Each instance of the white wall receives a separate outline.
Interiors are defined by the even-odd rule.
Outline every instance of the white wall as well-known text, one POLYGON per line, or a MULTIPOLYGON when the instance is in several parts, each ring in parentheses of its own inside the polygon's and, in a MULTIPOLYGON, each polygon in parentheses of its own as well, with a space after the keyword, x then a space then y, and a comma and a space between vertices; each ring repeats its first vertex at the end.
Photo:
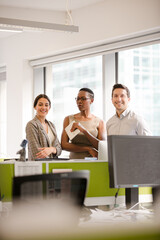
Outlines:
MULTIPOLYGON (((0 65, 7 65, 7 148, 8 156, 16 157, 16 152, 19 148, 20 143, 23 138, 25 138, 25 128, 26 122, 32 118, 33 84, 33 72, 28 62, 31 59, 53 54, 56 52, 87 45, 92 43, 101 42, 138 32, 150 30, 160 26, 160 0, 107 0, 92 6, 77 10, 72 13, 74 24, 79 26, 80 32, 72 34, 68 33, 48 32, 43 33, 41 32, 25 32, 16 34, 6 38, 0 39, 0 65)), ((29 11, 29 16, 27 10, 1 8, 0 15, 2 17, 18 18, 23 16, 24 19, 40 21, 50 21, 64 23, 66 14, 48 11, 44 13, 41 11, 29 11)))

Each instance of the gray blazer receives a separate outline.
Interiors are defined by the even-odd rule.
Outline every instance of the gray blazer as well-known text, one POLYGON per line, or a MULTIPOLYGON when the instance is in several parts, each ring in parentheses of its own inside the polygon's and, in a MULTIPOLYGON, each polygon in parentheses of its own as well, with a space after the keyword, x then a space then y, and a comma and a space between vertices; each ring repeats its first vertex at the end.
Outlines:
MULTIPOLYGON (((34 119, 33 119, 27 123, 26 128, 26 138, 28 141, 28 160, 35 160, 36 156, 36 152, 37 154, 39 152, 38 148, 47 147, 51 147, 49 139, 47 134, 38 118, 35 115, 34 119)), ((46 120, 46 121, 51 129, 55 137, 55 138, 53 145, 51 145, 57 149, 57 153, 56 155, 52 154, 48 156, 51 158, 52 158, 60 155, 62 150, 59 140, 58 141, 56 130, 54 124, 51 122, 46 120)))

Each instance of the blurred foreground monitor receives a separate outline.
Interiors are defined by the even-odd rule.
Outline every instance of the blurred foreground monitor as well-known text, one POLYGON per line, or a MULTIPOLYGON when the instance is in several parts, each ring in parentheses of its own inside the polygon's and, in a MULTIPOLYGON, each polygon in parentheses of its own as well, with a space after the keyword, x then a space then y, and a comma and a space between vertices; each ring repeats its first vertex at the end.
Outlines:
POLYGON ((76 171, 59 173, 45 174, 25 176, 15 177, 13 179, 13 203, 18 200, 22 202, 28 202, 39 199, 40 200, 58 199, 58 201, 63 203, 70 202, 75 205, 80 207, 83 206, 84 201, 87 190, 88 183, 89 179, 89 170, 82 170, 80 171, 76 171))

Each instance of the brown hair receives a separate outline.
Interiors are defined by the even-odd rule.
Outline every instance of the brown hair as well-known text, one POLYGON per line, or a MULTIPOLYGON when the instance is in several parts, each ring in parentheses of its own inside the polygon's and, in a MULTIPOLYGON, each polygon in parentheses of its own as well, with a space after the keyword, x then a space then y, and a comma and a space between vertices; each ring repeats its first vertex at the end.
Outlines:
POLYGON ((44 94, 41 94, 39 95, 35 98, 33 106, 36 107, 37 104, 39 99, 42 98, 44 98, 48 100, 50 108, 51 106, 51 102, 48 96, 44 94))
POLYGON ((115 89, 120 88, 126 90, 127 94, 127 97, 130 98, 130 91, 129 90, 125 85, 117 83, 117 84, 114 85, 112 89, 112 96, 113 98, 113 93, 115 89))

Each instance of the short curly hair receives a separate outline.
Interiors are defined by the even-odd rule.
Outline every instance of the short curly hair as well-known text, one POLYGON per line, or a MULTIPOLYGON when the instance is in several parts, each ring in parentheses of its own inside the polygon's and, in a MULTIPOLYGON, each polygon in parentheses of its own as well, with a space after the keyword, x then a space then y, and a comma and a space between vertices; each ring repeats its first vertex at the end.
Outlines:
POLYGON ((82 88, 78 91, 81 92, 79 91, 84 91, 89 93, 92 99, 93 98, 94 100, 94 93, 91 89, 87 88, 82 88))

